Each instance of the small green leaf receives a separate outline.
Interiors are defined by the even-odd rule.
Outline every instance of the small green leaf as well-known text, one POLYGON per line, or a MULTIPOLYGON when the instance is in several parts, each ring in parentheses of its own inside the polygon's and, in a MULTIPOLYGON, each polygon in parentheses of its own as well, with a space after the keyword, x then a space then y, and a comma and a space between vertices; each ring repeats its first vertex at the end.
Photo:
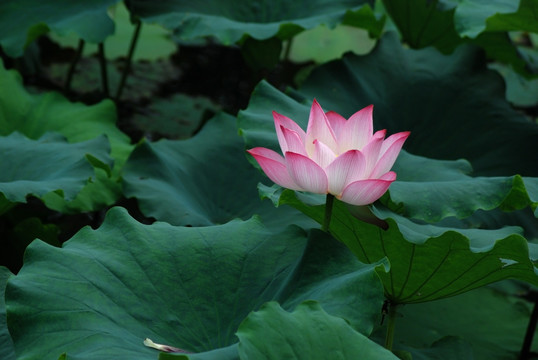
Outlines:
POLYGON ((329 359, 333 360, 360 359, 367 360, 398 359, 395 355, 356 331, 346 323, 343 319, 331 316, 324 311, 318 302, 309 300, 299 304, 292 313, 288 313, 275 302, 266 303, 256 312, 251 313, 240 325, 237 334, 239 341, 239 353, 240 359, 276 360, 287 359, 292 360, 329 359))
POLYGON ((538 32, 538 27, 536 15, 538 8, 536 1, 530 0, 509 1, 499 0, 463 0, 458 2, 454 15, 454 21, 456 29, 460 35, 472 38, 477 37, 481 32, 488 31, 494 32, 507 31, 514 31, 518 30, 530 32, 538 32))
MULTIPOLYGON (((94 174, 94 170, 87 158, 87 153, 92 153, 106 160, 109 146, 107 138, 103 136, 89 141, 72 144, 67 143, 63 137, 56 134, 49 133, 37 140, 31 140, 16 132, 6 137, 1 137, 0 150, 3 156, 0 166, 0 193, 10 202, 26 202, 26 197, 32 195, 38 197, 42 197, 52 192, 67 200, 72 200, 83 188, 94 174)), ((112 160, 108 159, 109 166, 112 160)), ((6 205, 2 204, 2 208, 6 205)))

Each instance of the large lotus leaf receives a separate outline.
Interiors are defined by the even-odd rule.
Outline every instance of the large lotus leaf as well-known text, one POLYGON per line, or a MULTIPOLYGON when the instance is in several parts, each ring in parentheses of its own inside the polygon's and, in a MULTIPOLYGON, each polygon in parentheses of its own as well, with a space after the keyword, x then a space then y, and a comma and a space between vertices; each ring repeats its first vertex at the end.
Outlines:
POLYGON ((82 39, 94 43, 99 43, 114 32, 114 24, 107 13, 107 8, 119 1, 117 0, 97 0, 90 2, 82 0, 57 0, 44 2, 39 0, 25 0, 11 1, 0 2, 0 44, 7 55, 14 57, 18 57, 22 55, 25 47, 38 36, 51 30, 63 34, 74 33, 82 39))
POLYGON ((15 360, 15 354, 12 340, 8 330, 6 321, 5 294, 5 289, 7 282, 9 278, 12 274, 7 268, 0 266, 0 358, 6 360, 15 360))
MULTIPOLYGON (((345 203, 335 200, 329 231, 336 238, 348 246, 361 262, 372 263, 386 257, 390 263, 390 272, 379 271, 379 275, 383 282, 387 297, 397 303, 416 303, 434 300, 455 295, 491 283, 509 278, 514 278, 538 285, 538 271, 532 262, 536 260, 538 246, 530 243, 519 234, 521 229, 517 227, 507 227, 497 230, 465 229, 442 227, 433 225, 416 223, 383 209, 376 209, 374 214, 386 220, 387 230, 357 219, 345 203)), ((275 187, 271 188, 260 186, 261 193, 272 200, 276 206, 283 204, 291 205, 320 223, 323 223, 325 206, 315 197, 299 199, 296 193, 290 190, 275 191, 275 187)))
POLYGON ((240 40, 245 34, 259 40, 263 40, 276 36, 282 39, 289 38, 303 29, 309 29, 322 24, 332 27, 344 21, 350 25, 359 26, 368 26, 368 30, 378 34, 383 25, 383 20, 378 20, 370 7, 374 2, 369 0, 347 0, 329 1, 325 0, 293 1, 280 0, 269 2, 257 0, 253 1, 211 0, 192 2, 186 2, 178 0, 170 0, 151 3, 141 0, 134 0, 129 2, 130 10, 146 22, 157 22, 170 29, 174 29, 179 39, 184 40, 190 40, 198 37, 213 36, 226 45, 232 44, 240 40))
POLYGON ((124 195, 136 198, 143 213, 148 216, 177 225, 205 226, 225 223, 235 218, 249 219, 253 214, 260 214, 265 223, 281 227, 283 220, 287 223, 299 223, 306 226, 311 225, 303 215, 290 208, 277 211, 269 204, 258 199, 257 183, 263 179, 263 175, 253 168, 246 159, 243 140, 237 135, 236 122, 234 118, 223 113, 208 122, 199 134, 189 140, 162 140, 154 143, 142 142, 133 152, 124 169, 124 195))
MULTIPOLYGON (((26 202, 26 197, 31 195, 39 197, 54 192, 60 197, 69 200, 73 199, 83 188, 94 175, 94 169, 93 165, 109 171, 112 162, 108 156, 109 146, 107 138, 103 136, 84 142, 69 144, 61 135, 49 133, 37 140, 31 140, 16 132, 8 136, 0 138, 0 152, 2 156, 0 163, 0 191, 3 201, 14 202, 26 202)), ((5 208, 4 204, 0 204, 0 208, 5 208)))
POLYGON ((346 248, 319 230, 307 234, 296 225, 277 232, 270 231, 255 218, 245 221, 234 221, 224 225, 199 228, 173 226, 166 223, 142 225, 128 215, 124 208, 112 208, 100 229, 83 228, 60 249, 35 240, 26 250, 23 269, 15 276, 10 278, 6 290, 7 322, 19 359, 56 359, 65 352, 68 359, 156 359, 158 352, 142 345, 145 338, 196 353, 208 352, 207 358, 202 353, 191 358, 210 359, 221 351, 233 360, 233 344, 238 342, 235 334, 241 321, 267 301, 276 300, 288 311, 307 299, 317 300, 329 314, 347 319, 356 330, 369 334, 378 318, 383 299, 382 288, 373 266, 359 263, 346 248))
MULTIPOLYGON (((535 178, 527 178, 523 181, 520 176, 504 177, 472 177, 466 174, 472 171, 468 162, 463 160, 454 161, 429 159, 421 156, 415 156, 402 151, 394 167, 399 179, 389 189, 393 209, 399 208, 407 216, 433 221, 452 216, 462 218, 470 215, 478 209, 489 210, 500 207, 506 210, 520 209, 529 206, 536 208, 538 195, 535 178)), ((295 120, 302 128, 306 129, 311 104, 301 104, 263 81, 253 92, 248 108, 238 115, 239 127, 248 147, 263 146, 280 152, 271 112, 274 110, 295 120)), ((412 130, 411 136, 405 146, 416 150, 421 147, 420 140, 431 134, 432 128, 422 125, 424 121, 416 117, 417 110, 406 115, 402 112, 397 119, 409 125, 403 125, 392 123, 384 123, 382 127, 391 127, 398 131, 408 126, 413 126, 412 121, 417 123, 418 130, 412 130), (414 138, 420 139, 413 143, 414 138)), ((319 95, 326 99, 319 102, 329 110, 335 110, 325 103, 336 105, 337 111, 346 105, 347 100, 353 101, 357 92, 343 83, 335 84, 333 79, 333 83, 339 90, 342 86, 354 96, 350 96, 345 90, 338 91, 340 98, 351 97, 345 101, 339 101, 337 106, 333 97, 328 98, 334 89, 319 91, 319 95)), ((374 122, 383 121, 382 114, 393 109, 380 100, 374 110, 374 122)), ((499 143, 491 139, 491 148, 499 143)), ((434 153, 437 148, 429 148, 427 152, 434 153)), ((361 79, 352 84, 358 84, 365 79, 361 79)), ((525 157, 532 157, 535 153, 531 153, 525 157)), ((378 94, 372 88, 368 87, 373 93, 378 94)), ((360 109, 362 105, 357 105, 356 109, 360 109)), ((441 148, 441 143, 434 146, 441 148)), ((472 148, 471 143, 466 146, 472 148)), ((271 182, 266 179, 264 183, 271 182)))
POLYGON ((276 302, 270 302, 261 307, 259 311, 250 314, 241 324, 237 333, 239 340, 239 351, 240 359, 275 360, 287 359, 292 360, 307 360, 320 358, 335 360, 357 359, 368 360, 398 359, 394 354, 357 332, 342 319, 327 314, 321 307, 319 303, 312 301, 302 302, 292 313, 285 312, 276 302))
POLYGON ((374 104, 374 122, 377 128, 387 128, 389 133, 410 129, 411 135, 405 144, 408 151, 415 154, 440 159, 457 159, 464 158, 470 161, 477 175, 513 175, 538 176, 538 154, 535 150, 535 145, 538 141, 538 125, 529 121, 521 114, 512 109, 504 97, 504 85, 499 75, 486 68, 484 60, 479 51, 472 46, 462 46, 449 56, 442 55, 434 49, 412 50, 403 48, 394 36, 386 36, 379 41, 374 51, 365 56, 346 55, 342 60, 329 63, 317 68, 299 90, 310 99, 316 97, 326 109, 336 111, 347 117, 366 105, 374 104))

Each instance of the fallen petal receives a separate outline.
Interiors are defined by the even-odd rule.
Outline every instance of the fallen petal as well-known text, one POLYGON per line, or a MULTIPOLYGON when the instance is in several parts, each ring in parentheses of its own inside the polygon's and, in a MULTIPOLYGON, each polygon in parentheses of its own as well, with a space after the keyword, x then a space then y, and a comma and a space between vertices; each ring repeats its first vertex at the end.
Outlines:
POLYGON ((154 343, 151 339, 147 338, 143 341, 143 342, 145 346, 156 349, 157 350, 170 353, 192 353, 185 350, 178 348, 172 346, 154 343))

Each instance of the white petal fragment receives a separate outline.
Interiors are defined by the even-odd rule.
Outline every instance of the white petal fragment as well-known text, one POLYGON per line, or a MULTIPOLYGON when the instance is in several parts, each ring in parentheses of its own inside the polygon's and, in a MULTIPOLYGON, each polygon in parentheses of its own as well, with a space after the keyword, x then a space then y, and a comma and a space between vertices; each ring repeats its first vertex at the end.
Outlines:
POLYGON ((187 351, 182 349, 167 345, 160 344, 154 343, 151 339, 147 338, 143 341, 144 345, 148 347, 153 348, 160 351, 171 353, 191 353, 187 351))

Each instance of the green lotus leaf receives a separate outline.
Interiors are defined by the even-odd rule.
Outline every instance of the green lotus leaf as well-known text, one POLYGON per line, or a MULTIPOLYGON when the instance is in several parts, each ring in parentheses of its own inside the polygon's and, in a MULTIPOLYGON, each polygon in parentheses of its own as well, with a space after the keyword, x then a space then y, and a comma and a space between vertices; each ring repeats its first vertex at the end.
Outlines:
POLYGON ((11 272, 7 268, 0 266, 0 358, 7 360, 15 360, 16 356, 15 355, 13 343, 7 327, 6 319, 5 296, 5 288, 8 280, 10 276, 12 276, 11 272))
POLYGON ((237 340, 235 334, 241 321, 267 301, 276 300, 288 311, 307 299, 317 300, 329 314, 346 319, 357 330, 369 335, 377 321, 383 300, 382 288, 374 269, 378 265, 365 265, 358 262, 349 250, 319 230, 306 234, 303 229, 293 226, 277 232, 271 231, 255 218, 245 221, 234 221, 224 225, 198 228, 172 226, 166 223, 143 225, 131 218, 124 208, 113 208, 108 213, 102 226, 96 230, 85 227, 59 249, 37 240, 31 243, 25 254, 24 265, 17 275, 10 278, 6 288, 7 322, 19 359, 55 360, 65 352, 67 359, 156 359, 158 352, 142 344, 145 338, 196 353, 192 359, 209 359, 221 350, 229 359, 237 340))
POLYGON ((404 40, 414 48, 422 48, 433 46, 445 53, 450 53, 463 43, 472 43, 482 47, 490 58, 512 65, 517 72, 527 76, 535 71, 529 71, 529 61, 523 59, 518 49, 510 40, 506 32, 510 30, 536 31, 536 3, 532 0, 522 0, 518 9, 518 2, 498 0, 491 1, 475 0, 465 0, 459 1, 445 0, 432 2, 427 0, 382 0, 386 10, 398 28, 404 40), (412 13, 406 10, 412 7, 412 13))
MULTIPOLYGON (((448 357, 449 347, 434 358, 435 347, 439 347, 439 342, 447 342, 446 336, 457 336, 467 342, 471 348, 466 351, 467 356, 476 359, 514 359, 518 357, 532 310, 532 304, 517 296, 506 294, 490 287, 483 287, 458 296, 417 305, 408 305, 398 308, 399 316, 396 323, 396 329, 395 348, 409 350, 413 355, 413 359, 464 359, 463 354, 448 357), (429 348, 433 344, 437 346, 429 348)), ((374 333, 373 338, 379 341, 384 338, 384 329, 380 329, 374 333)), ((538 343, 535 338, 532 348, 533 352, 538 349, 538 343)), ((450 346, 453 350, 456 346, 450 346)))
MULTIPOLYGON (((170 38, 170 32, 158 25, 146 24, 141 30, 133 57, 133 61, 138 61, 142 60, 153 61, 163 58, 167 58, 177 50, 177 45, 170 38)), ((113 19, 115 26, 115 31, 106 40, 105 45, 105 52, 107 59, 115 59, 124 57, 128 54, 129 46, 135 27, 131 22, 130 15, 123 2, 119 2, 113 9, 113 19)), ((52 33, 49 36, 63 47, 70 47, 77 48, 79 39, 77 36, 62 36, 52 33)), ((89 56, 98 53, 98 45, 86 44, 83 51, 83 56, 89 56)))
POLYGON ((100 0, 89 2, 82 0, 59 0, 43 2, 38 0, 23 0, 19 1, 4 1, 0 3, 0 44, 7 55, 14 57, 18 57, 22 55, 25 47, 37 37, 51 30, 61 34, 74 33, 83 40, 94 43, 99 43, 114 32, 114 24, 107 13, 107 8, 118 2, 118 0, 100 0))
POLYGON ((114 159, 114 168, 112 174, 104 172, 97 167, 94 181, 81 193, 79 198, 66 203, 63 198, 51 195, 45 199, 48 206, 59 211, 66 212, 92 211, 114 203, 120 195, 119 172, 132 148, 129 138, 116 127, 116 110, 112 101, 106 100, 95 105, 89 106, 79 103, 72 103, 56 92, 49 92, 41 94, 31 94, 23 86, 21 77, 17 72, 5 70, 0 64, 0 122, 0 135, 7 135, 15 131, 19 132, 32 139, 38 139, 46 132, 57 132, 66 137, 69 142, 76 143, 96 138, 105 134, 110 141, 111 155, 114 159))
MULTIPOLYGON (((335 201, 329 231, 337 239, 344 243, 362 262, 371 263, 386 257, 390 263, 390 271, 379 270, 378 273, 384 285, 387 298, 397 303, 419 303, 456 295, 484 285, 509 278, 519 279, 535 285, 538 284, 537 270, 534 264, 538 249, 537 245, 530 243, 521 235, 521 229, 517 227, 510 227, 494 230, 452 228, 416 223, 382 208, 374 209, 374 214, 379 218, 386 220, 387 230, 360 220, 353 215, 353 208, 340 201, 335 201)), ((261 185, 260 190, 261 194, 269 199, 276 205, 286 204, 294 207, 314 219, 319 223, 323 223, 325 206, 313 202, 314 197, 300 200, 295 192, 290 190, 279 191, 261 185)))
POLYGON ((499 72, 503 77, 506 84, 506 99, 511 103, 516 106, 524 108, 530 108, 538 105, 538 79, 527 79, 523 76, 519 74, 510 67, 508 66, 496 63, 491 63, 489 67, 499 72))
MULTIPOLYGON (((69 144, 61 135, 48 133, 37 140, 30 140, 16 131, 8 136, 1 137, 0 152, 3 156, 0 165, 0 193, 2 193, 2 200, 12 203, 19 202, 26 202, 27 196, 43 197, 52 192, 56 193, 58 197, 68 200, 74 199, 94 175, 94 168, 91 163, 98 163, 104 168, 111 166, 112 162, 108 156, 109 146, 107 138, 103 136, 84 142, 69 144), (95 154, 99 159, 89 154, 95 154)), ((6 204, 1 204, 0 208, 7 208, 6 204)))
POLYGON ((412 50, 403 48, 394 36, 386 36, 379 41, 374 51, 365 56, 346 55, 342 60, 329 63, 317 68, 305 82, 300 90, 310 101, 314 96, 328 110, 336 111, 347 117, 368 104, 374 104, 374 123, 377 128, 387 128, 388 134, 409 129, 412 135, 406 142, 406 150, 414 154, 432 158, 456 160, 462 158, 469 160, 474 168, 474 175, 509 175, 538 176, 538 154, 534 149, 538 139, 538 126, 510 107, 504 96, 504 85, 499 75, 487 69, 486 63, 478 50, 470 46, 459 47, 450 57, 440 54, 434 49, 412 50))
POLYGON ((398 175, 398 180, 390 186, 390 193, 391 207, 396 210, 403 206, 403 213, 408 217, 421 219, 432 222, 451 216, 462 218, 470 216, 478 209, 485 210, 492 210, 498 207, 506 211, 514 211, 530 206, 535 210, 538 205, 538 193, 536 188, 538 184, 538 178, 523 178, 518 175, 510 177, 472 177, 466 174, 472 171, 469 163, 463 160, 455 161, 440 161, 412 155, 403 151, 393 169, 398 175))
POLYGON ((259 311, 251 313, 240 325, 237 334, 239 341, 239 354, 241 359, 278 360, 285 359, 314 359, 318 358, 339 360, 354 359, 373 360, 398 359, 394 354, 357 332, 342 319, 327 314, 317 302, 309 300, 299 304, 293 312, 289 313, 284 310, 275 302, 269 302, 262 306, 259 311))
MULTIPOLYGON (((452 216, 463 218, 473 214, 477 209, 488 210, 499 208, 506 210, 520 209, 530 206, 536 211, 538 194, 536 178, 515 176, 507 177, 472 177, 467 174, 473 171, 468 161, 434 160, 402 151, 394 167, 399 179, 391 185, 390 194, 391 208, 410 217, 431 221, 435 221, 452 216)), ((311 105, 295 100, 262 81, 254 91, 248 107, 238 115, 238 125, 248 147, 263 146, 280 152, 271 112, 276 111, 296 121, 305 130, 311 105)), ((468 137, 470 142, 471 134, 447 134, 449 125, 439 122, 427 127, 422 119, 428 119, 427 115, 419 116, 417 111, 399 114, 396 121, 386 100, 375 101, 374 122, 385 128, 393 128, 394 132, 411 128, 411 135, 404 147, 413 150, 427 149, 419 142, 434 134, 439 133, 437 143, 428 147, 428 153, 448 155, 443 146, 452 136, 468 137), (443 130, 448 139, 442 140, 443 130)), ((339 110, 358 98, 378 94, 375 88, 365 85, 364 89, 350 88, 344 81, 334 82, 343 74, 331 73, 334 87, 318 91, 320 102, 327 110, 339 110), (339 101, 332 95, 335 89, 340 89, 338 93, 339 101)), ((486 160, 476 159, 478 163, 486 161, 492 162, 500 157, 491 158, 487 152, 482 152, 486 160)), ((499 144, 492 140, 487 146, 493 150, 499 144)), ((470 155, 475 148, 472 144, 465 144, 470 155)), ((528 154, 520 161, 530 165, 528 158, 533 156, 528 154)), ((458 116, 466 117, 470 121, 469 116, 463 109, 458 116)), ((307 88, 310 93, 315 93, 313 85, 307 88)), ((395 74, 391 81, 393 85, 398 81, 395 74)), ((531 148, 530 135, 529 140, 524 146, 531 148)), ((511 160, 507 156, 504 160, 508 166, 511 160)), ((362 76, 361 80, 352 84, 359 84, 366 80, 362 76)), ((394 88, 388 95, 396 97, 394 88)), ((329 65, 336 67, 341 62, 336 62, 329 65)), ((349 72, 351 68, 346 64, 342 64, 349 72)), ((454 126, 451 118, 445 121, 454 126)), ((514 121, 516 129, 520 122, 514 121)), ((324 74, 324 81, 330 76, 324 74)), ((263 183, 271 183, 267 178, 263 183)), ((518 114, 515 120, 521 120, 518 114)), ((363 105, 358 104, 356 110, 363 105)), ((321 80, 314 83, 319 85, 321 80)))
POLYGON ((538 32, 538 25, 536 21, 536 14, 538 10, 538 4, 532 0, 509 1, 497 0, 492 1, 478 0, 464 0, 458 2, 454 14, 454 21, 455 27, 459 34, 467 37, 474 38, 484 31, 498 32, 499 31, 519 31, 538 32))
POLYGON ((124 169, 124 195, 137 198, 141 210, 145 215, 177 225, 205 226, 225 223, 235 218, 249 219, 253 214, 259 214, 267 225, 282 227, 283 223, 296 223, 306 227, 317 226, 298 212, 290 208, 283 208, 276 211, 269 203, 258 200, 257 183, 263 179, 263 175, 253 168, 246 159, 243 140, 237 135, 236 120, 227 114, 221 114, 209 121, 195 137, 187 140, 161 140, 155 143, 143 142, 134 150, 124 169))
POLYGON ((89 140, 104 134, 109 138, 111 146, 111 154, 116 162, 116 166, 121 166, 132 149, 129 138, 116 127, 116 111, 113 101, 105 100, 95 105, 89 106, 79 103, 72 103, 57 92, 48 92, 41 94, 32 94, 24 88, 20 74, 13 70, 6 70, 0 62, 0 81, 2 85, 0 89, 0 135, 7 135, 15 130, 33 139, 39 138, 46 132, 57 132, 66 137, 69 142, 77 142, 89 140))
POLYGON ((332 27, 342 22, 359 27, 366 26, 373 33, 380 33, 384 19, 378 20, 371 8, 373 1, 365 0, 341 0, 328 2, 320 0, 291 2, 283 0, 274 1, 270 3, 258 0, 245 2, 225 1, 220 0, 189 3, 177 0, 162 1, 157 4, 139 0, 129 1, 130 11, 141 18, 145 22, 152 23, 156 22, 170 29, 174 29, 177 37, 181 40, 190 40, 201 37, 214 36, 223 44, 228 45, 236 43, 246 35, 258 40, 264 40, 276 36, 281 39, 287 39, 304 29, 310 29, 322 24, 332 27))
POLYGON ((443 4, 443 1, 439 2, 434 2, 426 0, 382 0, 385 9, 400 32, 404 40, 413 48, 422 48, 430 46, 434 46, 444 53, 448 53, 454 50, 454 48, 462 42, 461 38, 454 28, 454 21, 453 17, 454 9, 451 4, 443 4), (412 8, 414 11, 407 11, 412 8))

